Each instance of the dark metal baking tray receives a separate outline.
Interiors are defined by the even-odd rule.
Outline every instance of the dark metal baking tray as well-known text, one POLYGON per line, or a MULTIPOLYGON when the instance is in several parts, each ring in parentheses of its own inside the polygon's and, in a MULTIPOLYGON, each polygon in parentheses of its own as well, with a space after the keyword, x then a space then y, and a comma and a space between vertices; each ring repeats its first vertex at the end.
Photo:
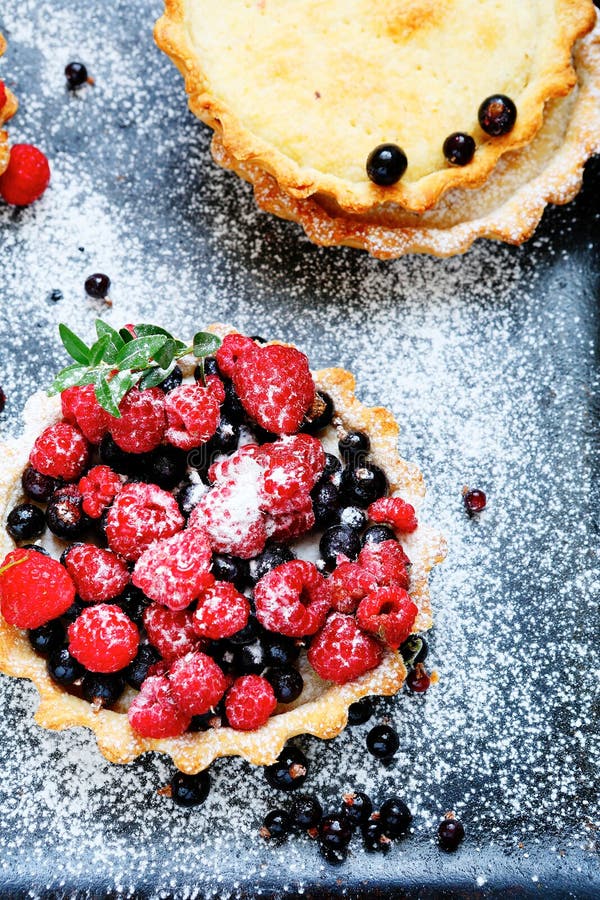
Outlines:
POLYGON ((386 264, 350 250, 312 247, 296 227, 256 212, 249 187, 211 164, 208 131, 187 112, 179 75, 153 45, 150 25, 160 10, 159 2, 69 3, 65 0, 4 0, 0 27, 11 43, 0 74, 22 99, 12 138, 40 143, 53 161, 53 186, 42 202, 26 212, 0 208, 0 379, 9 399, 0 423, 4 434, 17 433, 23 400, 64 362, 55 327, 60 320, 89 335, 96 314, 116 322, 156 319, 183 335, 211 320, 229 321, 246 331, 292 339, 308 352, 315 366, 341 364, 356 372, 360 397, 389 406, 402 422, 401 452, 424 469, 430 493, 422 516, 442 527, 449 540, 449 560, 431 579, 435 617, 430 659, 441 680, 428 694, 378 702, 375 720, 387 714, 399 730, 402 748, 389 769, 365 753, 366 726, 349 730, 333 743, 297 738, 312 762, 307 787, 333 806, 348 787, 365 787, 378 801, 392 790, 403 795, 415 813, 413 832, 385 857, 367 855, 355 839, 347 863, 336 869, 325 864, 308 838, 268 847, 257 834, 265 810, 287 798, 274 796, 261 771, 238 761, 221 761, 213 767, 213 789, 206 805, 186 813, 155 792, 170 779, 170 765, 152 754, 128 767, 111 766, 100 756, 89 733, 79 730, 58 734, 41 731, 31 720, 37 697, 30 684, 0 679, 0 893, 5 897, 164 896, 598 897, 600 893, 598 863, 597 668, 599 568, 598 237, 600 165, 589 163, 584 191, 570 207, 548 211, 535 238, 520 249, 481 243, 464 257, 443 261, 415 257, 386 264), (441 854, 434 840, 438 820, 450 808, 464 820, 468 836, 456 855, 441 854), (72 59, 84 59, 97 83, 73 96, 66 93, 62 69, 72 59), (84 297, 83 280, 98 269, 110 273, 112 309, 84 297), (490 508, 477 522, 465 516, 460 495, 464 484, 486 489, 490 508))

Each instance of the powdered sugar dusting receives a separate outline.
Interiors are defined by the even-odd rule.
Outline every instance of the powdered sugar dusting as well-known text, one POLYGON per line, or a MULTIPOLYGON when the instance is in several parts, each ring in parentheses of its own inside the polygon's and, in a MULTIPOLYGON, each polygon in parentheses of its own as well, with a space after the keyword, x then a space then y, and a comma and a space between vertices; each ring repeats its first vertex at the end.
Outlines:
POLYGON ((593 343, 597 278, 591 270, 597 251, 597 165, 581 200, 548 216, 538 238, 520 251, 488 243, 447 262, 415 258, 384 264, 352 251, 315 249, 291 226, 256 212, 249 188, 209 162, 208 133, 186 113, 179 76, 153 46, 149 29, 161 3, 136 0, 128 5, 67 4, 64 0, 4 0, 0 23, 10 42, 0 72, 22 100, 11 129, 12 140, 34 140, 48 152, 53 166, 53 185, 41 204, 27 211, 0 209, 1 272, 0 381, 9 398, 1 428, 16 434, 23 400, 65 362, 55 328, 61 320, 89 338, 97 314, 116 324, 154 319, 187 338, 211 320, 228 321, 249 333, 294 340, 317 367, 340 364, 355 371, 360 399, 389 406, 402 424, 401 451, 423 468, 430 491, 420 517, 443 528, 451 546, 448 561, 433 574, 434 629, 430 659, 441 679, 425 696, 379 701, 377 721, 387 713, 400 731, 401 748, 389 770, 365 753, 366 726, 348 730, 332 743, 298 738, 311 763, 306 787, 334 806, 349 788, 366 789, 379 802, 391 789, 403 795, 415 814, 413 833, 385 859, 365 855, 355 838, 349 863, 335 871, 326 865, 306 838, 267 847, 257 833, 266 809, 287 800, 267 787, 262 772, 234 759, 214 764, 212 793, 203 808, 185 812, 155 792, 171 775, 166 761, 151 755, 127 767, 110 766, 85 731, 46 733, 33 723, 36 693, 28 683, 2 678, 0 731, 3 761, 0 871, 4 892, 84 894, 101 871, 103 890, 165 896, 269 895, 328 889, 358 897, 371 884, 447 883, 475 891, 517 881, 536 891, 599 890, 594 865, 597 729, 594 628, 600 582, 595 532, 597 446, 597 371, 593 343), (455 857, 442 856, 434 847, 435 824, 446 809, 454 809, 468 829, 464 847, 455 857), (71 98, 64 90, 63 67, 72 57, 85 61, 97 83, 71 98), (85 298, 82 281, 94 270, 110 274, 112 307, 85 298), (477 520, 467 520, 460 500, 463 485, 486 489, 490 508, 477 520))

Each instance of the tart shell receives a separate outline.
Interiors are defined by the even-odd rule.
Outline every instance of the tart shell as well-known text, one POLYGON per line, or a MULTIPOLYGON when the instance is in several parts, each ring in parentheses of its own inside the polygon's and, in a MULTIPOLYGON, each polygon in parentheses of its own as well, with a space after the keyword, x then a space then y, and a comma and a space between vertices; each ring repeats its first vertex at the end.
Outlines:
MULTIPOLYGON (((11 119, 17 111, 18 105, 16 98, 12 92, 5 86, 6 94, 6 102, 0 110, 0 175, 5 171, 8 165, 10 154, 10 148, 8 138, 8 132, 3 127, 6 122, 11 119)), ((2 56, 6 49, 6 41, 0 33, 0 56, 2 56)))
POLYGON ((575 53, 578 82, 576 90, 568 97, 549 104, 544 125, 532 143, 522 149, 508 153, 500 162, 485 184, 475 190, 457 189, 448 192, 436 207, 419 216, 389 204, 362 215, 350 215, 321 196, 297 200, 280 188, 275 178, 252 162, 240 163, 227 151, 219 133, 213 137, 212 151, 215 161, 224 168, 231 169, 253 185, 256 202, 261 209, 302 226, 310 240, 322 246, 343 245, 365 250, 378 259, 391 259, 418 253, 446 257, 465 253, 478 238, 496 239, 517 246, 532 236, 548 204, 562 205, 571 201, 581 189, 585 163, 593 155, 600 152, 600 24, 579 43, 575 53))
POLYGON ((568 94, 577 82, 571 56, 575 42, 592 29, 595 19, 595 9, 592 0, 555 0, 556 30, 548 47, 544 47, 544 62, 515 99, 518 109, 517 123, 509 134, 491 139, 479 129, 475 135, 478 145, 474 159, 467 167, 446 166, 411 182, 406 178, 392 186, 382 188, 368 181, 354 182, 312 167, 302 166, 263 138, 256 135, 217 93, 211 89, 210 80, 191 38, 188 20, 188 7, 193 0, 165 0, 165 12, 155 25, 156 43, 173 61, 183 76, 192 112, 213 129, 235 169, 249 164, 270 175, 281 192, 293 200, 302 200, 319 194, 335 202, 345 214, 363 214, 384 204, 393 203, 411 212, 422 213, 434 206, 443 194, 453 188, 475 188, 483 184, 503 155, 529 145, 543 124, 545 104, 550 100, 568 94))
MULTIPOLYGON (((198 773, 221 756, 240 756, 253 764, 262 765, 273 763, 289 739, 304 732, 327 740, 336 736, 346 727, 349 705, 367 695, 393 695, 402 687, 407 674, 400 653, 388 651, 376 669, 341 687, 321 680, 305 661, 302 671, 306 686, 299 700, 272 717, 265 726, 253 732, 237 731, 227 727, 160 740, 143 738, 132 730, 125 711, 136 692, 128 689, 114 710, 96 709, 86 701, 61 689, 49 678, 45 660, 34 652, 29 643, 26 632, 9 625, 0 617, 0 671, 8 675, 30 679, 38 689, 40 701, 35 717, 37 723, 46 729, 61 730, 76 726, 89 727, 95 734, 99 750, 112 763, 128 763, 147 750, 167 754, 179 769, 188 773, 198 773)), ((373 460, 387 472, 392 493, 397 491, 418 507, 425 493, 422 476, 417 467, 401 459, 397 450, 399 429, 391 413, 383 408, 364 406, 354 395, 354 377, 344 370, 333 368, 315 373, 316 385, 332 395, 338 416, 347 427, 364 429, 370 434, 373 460)), ((61 418, 60 397, 50 398, 39 391, 29 399, 24 409, 24 431, 20 438, 0 444, 3 466, 0 475, 0 515, 3 525, 11 508, 22 500, 21 477, 35 439, 43 429, 61 418)), ((414 631, 422 631, 432 626, 428 576, 433 566, 445 559, 446 545, 442 536, 424 525, 420 525, 403 543, 413 563, 411 573, 411 595, 420 609, 414 631)), ((15 547, 3 526, 0 532, 0 551, 3 556, 15 547)), ((222 326, 212 326, 210 330, 222 335, 233 330, 222 326)))

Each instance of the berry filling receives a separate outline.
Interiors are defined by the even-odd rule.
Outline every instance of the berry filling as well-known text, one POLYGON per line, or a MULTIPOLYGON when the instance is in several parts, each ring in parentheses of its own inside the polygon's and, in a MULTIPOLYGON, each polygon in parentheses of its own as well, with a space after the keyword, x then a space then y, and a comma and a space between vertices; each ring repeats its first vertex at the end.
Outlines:
MULTIPOLYGON (((232 334, 221 343, 210 334, 197 335, 192 349, 152 326, 129 326, 119 333, 98 322, 98 337, 109 335, 105 385, 73 386, 71 366, 56 378, 64 420, 46 428, 35 442, 21 483, 29 501, 16 506, 7 517, 7 530, 16 543, 44 537, 46 526, 60 540, 71 541, 58 562, 37 546, 12 550, 0 566, 0 610, 8 624, 27 629, 32 648, 46 659, 52 680, 98 707, 120 705, 125 683, 138 692, 127 708, 131 728, 142 737, 158 739, 223 725, 252 732, 302 698, 310 667, 323 681, 345 685, 380 665, 385 653, 402 647, 403 658, 416 666, 425 656, 409 646, 418 610, 410 595, 410 561, 400 541, 419 526, 413 505, 390 493, 386 473, 373 461, 370 437, 363 431, 342 429, 332 397, 315 387, 306 356, 294 348, 232 334), (199 360, 194 382, 174 363, 193 351, 199 360)), ((346 817, 364 825, 370 814, 358 796, 347 802, 346 817)), ((65 328, 60 332, 82 366, 88 349, 65 328)), ((411 690, 424 690, 420 673, 411 690)))

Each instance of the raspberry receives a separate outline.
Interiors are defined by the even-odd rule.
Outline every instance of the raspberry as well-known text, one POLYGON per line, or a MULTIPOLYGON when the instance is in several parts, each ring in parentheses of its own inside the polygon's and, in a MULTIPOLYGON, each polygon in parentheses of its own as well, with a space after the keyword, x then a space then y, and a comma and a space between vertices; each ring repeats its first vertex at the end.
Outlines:
POLYGON ((254 471, 254 476, 258 479, 262 478, 263 474, 263 470, 258 461, 261 455, 262 448, 259 445, 250 443, 242 446, 232 455, 219 460, 211 465, 208 471, 208 479, 212 483, 235 480, 250 471, 254 471), (248 468, 248 460, 249 458, 257 461, 257 466, 253 469, 248 468))
POLYGON ((214 586, 205 591, 199 601, 193 617, 194 630, 198 636, 214 640, 229 637, 246 627, 250 612, 250 605, 248 599, 242 594, 237 591, 233 584, 228 582, 216 581, 214 586))
POLYGON ((125 396, 118 407, 122 417, 118 419, 111 417, 110 423, 110 434, 117 445, 126 452, 133 453, 142 453, 149 452, 157 447, 162 441, 166 429, 165 396, 161 388, 151 388, 141 391, 135 386, 125 396))
POLYGON ((263 508, 270 512, 291 512, 287 503, 296 499, 299 493, 309 494, 322 472, 325 464, 325 453, 320 441, 306 434, 302 434, 284 438, 274 443, 262 445, 256 459, 265 467, 263 486, 265 498, 263 508))
POLYGON ((142 590, 146 596, 174 610, 182 610, 199 596, 203 590, 215 581, 210 571, 212 559, 211 547, 202 531, 188 529, 169 538, 154 542, 141 556, 136 563, 132 580, 134 585, 142 590))
POLYGON ((156 648, 165 660, 172 661, 196 649, 199 643, 193 628, 193 617, 190 611, 173 611, 157 603, 154 603, 144 611, 143 621, 150 643, 156 648))
POLYGON ((225 707, 227 719, 232 728, 243 731, 253 731, 265 724, 275 709, 277 703, 273 689, 267 680, 258 675, 247 675, 237 679, 227 693, 225 701, 225 707))
POLYGON ((315 517, 310 497, 307 497, 305 508, 289 513, 279 515, 271 519, 267 529, 270 538, 274 541, 279 542, 283 542, 292 540, 311 530, 315 523, 315 517))
POLYGON ((244 409, 262 428, 277 434, 292 434, 298 430, 307 411, 312 405, 315 395, 315 386, 309 369, 307 357, 295 348, 277 345, 255 346, 246 350, 236 362, 233 373, 233 383, 244 409))
POLYGON ((69 651, 89 672, 110 673, 121 670, 132 662, 136 655, 139 644, 139 633, 137 627, 117 605, 100 604, 85 609, 69 627, 68 631, 69 641, 69 651))
POLYGON ((337 611, 348 614, 355 611, 359 602, 376 587, 374 576, 356 562, 344 561, 332 573, 328 581, 331 592, 331 604, 337 611))
POLYGON ((170 537, 183 529, 184 519, 173 496, 156 486, 140 483, 133 483, 123 488, 116 498, 107 515, 106 532, 109 545, 113 550, 129 560, 137 560, 153 541, 170 537))
POLYGON ((180 710, 172 694, 169 681, 166 676, 151 676, 144 681, 141 687, 140 692, 133 700, 128 711, 128 717, 131 728, 143 737, 156 739, 177 737, 183 734, 190 725, 191 717, 180 710))
POLYGON ((265 629, 291 637, 300 637, 315 633, 322 625, 331 606, 329 586, 314 564, 303 560, 294 560, 276 567, 265 575, 256 585, 254 596, 257 618, 265 629))
POLYGON ((88 443, 78 429, 68 423, 60 423, 47 427, 37 439, 28 460, 35 469, 45 475, 70 481, 77 479, 82 473, 88 463, 89 455, 88 443))
POLYGON ((34 629, 41 626, 63 614, 74 602, 76 591, 72 580, 63 567, 55 560, 38 552, 24 549, 16 549, 8 554, 0 566, 0 607, 2 615, 8 624, 21 628, 34 629))
POLYGON ((92 468, 79 481, 78 487, 83 499, 82 506, 85 513, 92 518, 96 519, 101 517, 105 509, 110 506, 116 496, 123 488, 123 484, 117 473, 105 465, 99 465, 92 468))
POLYGON ((129 573, 126 563, 112 551, 99 548, 89 544, 76 544, 67 551, 65 562, 66 568, 74 582, 79 596, 85 602, 97 603, 111 600, 123 592, 129 583, 130 579, 129 573))
POLYGON ((247 351, 254 348, 255 344, 250 338, 238 333, 234 333, 225 336, 219 349, 216 354, 216 358, 219 369, 227 378, 232 378, 237 361, 247 351))
POLYGON ((312 642, 307 654, 308 661, 322 679, 340 684, 356 679, 379 664, 382 654, 382 648, 376 639, 362 632, 353 617, 334 612, 323 628, 312 642))
POLYGON ((236 480, 219 483, 207 494, 201 500, 192 512, 189 521, 189 528, 202 528, 208 536, 212 547, 216 552, 229 554, 243 558, 250 558, 260 553, 266 544, 267 534, 264 518, 258 507, 259 501, 259 484, 262 477, 262 468, 248 454, 239 462, 239 473, 236 480))
POLYGON ((88 441, 93 444, 99 444, 109 428, 112 418, 109 413, 100 406, 95 395, 94 386, 90 384, 82 387, 77 386, 69 388, 62 392, 61 397, 62 412, 66 421, 78 427, 88 441))
POLYGON ((204 714, 217 705, 223 696, 227 688, 228 682, 220 668, 212 658, 201 652, 195 652, 187 655, 175 661, 170 669, 169 676, 171 692, 181 710, 186 714, 191 716, 204 714))
POLYGON ((206 442, 215 434, 220 418, 220 403, 211 388, 195 384, 184 384, 167 393, 165 400, 165 405, 168 425, 165 437, 168 442, 184 450, 190 450, 206 442))
POLYGON ((368 631, 377 635, 391 647, 396 650, 409 636, 419 610, 406 591, 396 586, 385 586, 374 591, 362 600, 357 608, 356 619, 358 624, 364 631, 368 631))
POLYGON ((46 156, 37 148, 29 144, 16 144, 12 148, 7 169, 0 177, 0 196, 9 204, 19 206, 29 205, 39 198, 45 191, 50 181, 50 168, 46 156))
POLYGON ((407 589, 409 585, 409 578, 407 567, 410 563, 400 544, 392 539, 376 544, 367 542, 360 552, 358 559, 359 564, 373 575, 378 585, 387 585, 394 584, 402 588, 407 589))
POLYGON ((383 497, 370 504, 367 510, 368 516, 373 522, 390 524, 399 531, 409 533, 415 531, 418 525, 414 507, 410 504, 398 497, 383 497))

